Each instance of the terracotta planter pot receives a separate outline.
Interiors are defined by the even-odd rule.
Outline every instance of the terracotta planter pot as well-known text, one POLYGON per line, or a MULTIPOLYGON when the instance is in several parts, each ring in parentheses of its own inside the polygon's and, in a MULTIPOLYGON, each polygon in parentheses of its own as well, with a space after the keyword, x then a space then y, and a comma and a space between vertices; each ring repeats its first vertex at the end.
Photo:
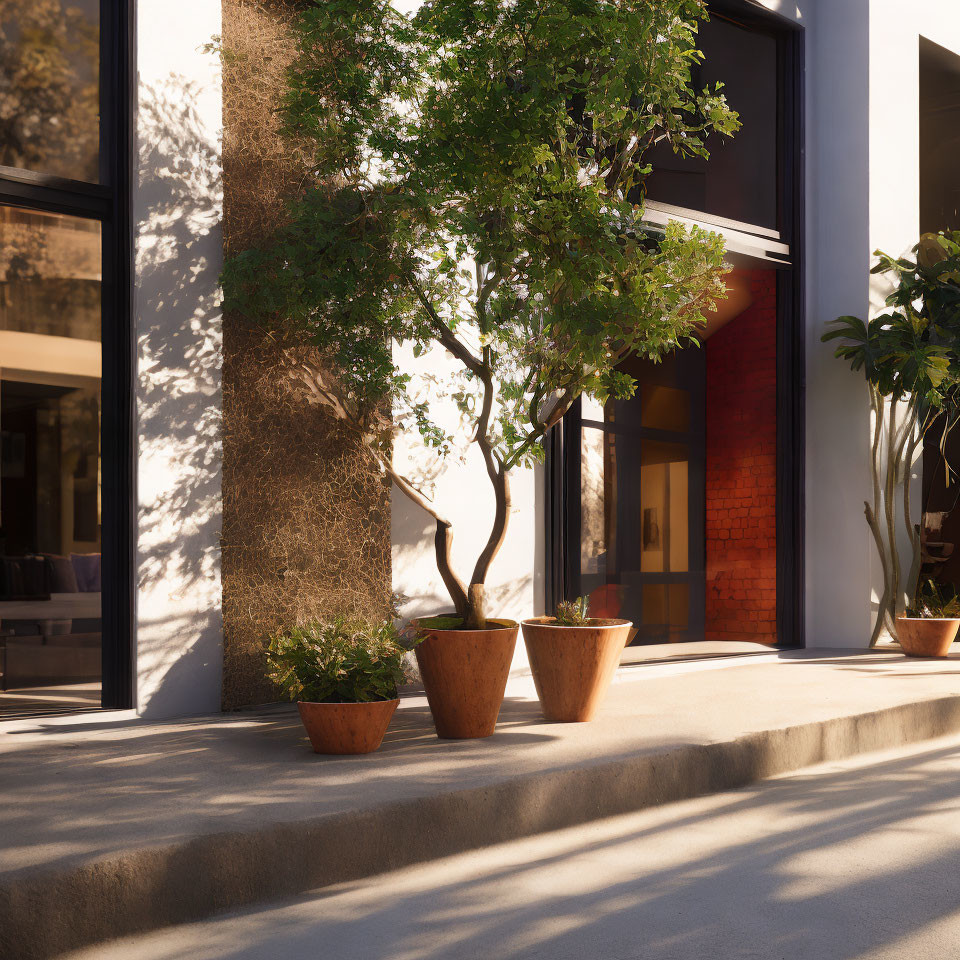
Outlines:
POLYGON ((523 635, 536 687, 544 716, 553 722, 584 722, 593 719, 606 694, 629 636, 632 624, 626 620, 606 620, 603 624, 579 626, 559 626, 550 618, 535 618, 522 622, 523 635))
POLYGON ((426 638, 414 648, 438 737, 448 739, 484 738, 493 734, 502 702, 518 633, 518 624, 511 621, 490 621, 497 623, 497 627, 480 630, 421 630, 426 638))
POLYGON ((345 755, 370 753, 379 748, 391 719, 399 703, 399 699, 357 703, 298 702, 299 715, 308 734, 315 753, 345 755))
POLYGON ((897 630, 899 641, 904 653, 908 656, 921 657, 946 657, 960 627, 960 618, 915 618, 897 617, 897 630))

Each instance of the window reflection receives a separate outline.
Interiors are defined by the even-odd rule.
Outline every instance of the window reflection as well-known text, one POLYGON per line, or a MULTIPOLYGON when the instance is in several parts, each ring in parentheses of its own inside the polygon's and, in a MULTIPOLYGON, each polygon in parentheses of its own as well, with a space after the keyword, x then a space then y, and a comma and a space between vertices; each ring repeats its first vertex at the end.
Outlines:
POLYGON ((688 481, 688 451, 685 445, 645 440, 641 444, 641 458, 636 527, 640 532, 639 568, 643 573, 687 572, 689 536, 688 523, 689 500, 688 481))
POLYGON ((8 713, 29 704, 95 706, 99 703, 101 628, 101 449, 100 228, 97 222, 0 206, 0 544, 0 712, 8 713))
POLYGON ((97 182, 99 160, 99 0, 0 0, 0 164, 78 180, 97 182))

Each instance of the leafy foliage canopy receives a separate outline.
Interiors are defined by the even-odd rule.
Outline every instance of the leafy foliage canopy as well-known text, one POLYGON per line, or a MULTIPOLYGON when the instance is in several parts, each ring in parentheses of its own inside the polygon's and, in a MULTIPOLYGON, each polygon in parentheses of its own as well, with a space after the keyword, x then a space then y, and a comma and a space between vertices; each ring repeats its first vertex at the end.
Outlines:
POLYGON ((319 349, 328 362, 325 372, 312 371, 311 390, 338 415, 362 427, 374 446, 386 450, 396 430, 417 429, 425 442, 443 453, 452 440, 394 360, 392 343, 411 344, 415 355, 439 345, 460 362, 451 390, 470 435, 480 442, 493 472, 539 456, 539 440, 584 390, 599 399, 630 396, 636 384, 617 365, 630 354, 655 358, 692 340, 705 312, 723 292, 722 243, 714 234, 673 224, 657 233, 644 224, 646 150, 666 140, 679 155, 706 157, 709 134, 733 134, 739 123, 718 88, 697 90, 691 84, 698 21, 706 15, 702 0, 428 0, 408 17, 384 0, 325 0, 307 8, 299 24, 299 56, 291 74, 285 116, 287 136, 310 153, 315 181, 291 206, 289 223, 263 248, 246 251, 229 262, 224 277, 227 306, 319 349))
POLYGON ((877 250, 878 263, 872 269, 872 274, 888 274, 895 285, 885 304, 892 309, 866 321, 850 316, 840 317, 821 339, 825 341, 840 340, 834 355, 849 362, 853 370, 862 372, 881 395, 895 401, 909 400, 920 405, 925 412, 956 408, 960 397, 960 231, 924 235, 914 249, 915 259, 892 256, 877 250))

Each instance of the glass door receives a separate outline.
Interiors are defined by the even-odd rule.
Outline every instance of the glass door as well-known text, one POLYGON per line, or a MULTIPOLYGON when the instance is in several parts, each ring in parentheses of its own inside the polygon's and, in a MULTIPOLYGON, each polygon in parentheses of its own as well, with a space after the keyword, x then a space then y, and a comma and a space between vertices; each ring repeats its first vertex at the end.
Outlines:
POLYGON ((594 616, 621 616, 633 621, 637 630, 633 643, 661 643, 703 639, 705 594, 704 513, 705 412, 704 407, 705 361, 703 349, 687 349, 672 355, 659 364, 634 359, 623 367, 638 383, 634 397, 601 406, 584 397, 581 408, 580 455, 580 592, 590 597, 594 616))

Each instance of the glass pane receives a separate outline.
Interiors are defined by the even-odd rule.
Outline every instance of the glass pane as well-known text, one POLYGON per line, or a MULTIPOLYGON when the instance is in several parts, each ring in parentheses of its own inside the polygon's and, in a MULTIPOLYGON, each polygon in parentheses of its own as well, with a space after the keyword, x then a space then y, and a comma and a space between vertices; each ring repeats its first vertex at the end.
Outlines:
POLYGON ((95 183, 99 178, 99 0, 0 0, 0 164, 95 183))
POLYGON ((641 427, 676 432, 688 432, 690 428, 691 406, 691 396, 689 391, 650 383, 642 383, 640 387, 641 404, 642 408, 641 427))
POLYGON ((956 159, 960 150, 960 56, 922 37, 920 41, 919 99, 920 173, 920 233, 960 228, 960 182, 956 174, 956 159))
POLYGON ((581 433, 581 573, 585 575, 603 575, 606 570, 606 510, 604 458, 605 434, 602 430, 584 427, 581 433))
MULTIPOLYGON (((100 342, 100 303, 101 257, 100 222, 91 220, 0 206, 0 278, 2 285, 0 304, 0 329, 100 342)), ((91 352, 90 348, 74 345, 74 350, 85 350, 99 360, 99 348, 91 352)))
POLYGON ((645 638, 650 640, 659 639, 668 642, 684 633, 689 623, 689 611, 690 589, 688 583, 678 584, 643 584, 642 589, 642 600, 641 631, 645 638))
POLYGON ((777 228, 777 148, 778 92, 777 41, 774 36, 750 30, 716 16, 700 26, 698 44, 706 60, 694 73, 695 87, 722 82, 729 105, 738 112, 743 126, 733 138, 712 137, 708 140, 709 160, 678 157, 666 141, 649 150, 644 159, 654 168, 646 183, 648 198, 763 227, 777 228))
POLYGON ((0 530, 0 670, 0 716, 62 707, 70 710, 99 704, 101 616, 101 429, 100 258, 99 223, 0 206, 0 530))
POLYGON ((686 572, 688 568, 689 536, 688 450, 686 445, 645 440, 641 444, 639 508, 641 544, 640 569, 642 573, 686 572))

